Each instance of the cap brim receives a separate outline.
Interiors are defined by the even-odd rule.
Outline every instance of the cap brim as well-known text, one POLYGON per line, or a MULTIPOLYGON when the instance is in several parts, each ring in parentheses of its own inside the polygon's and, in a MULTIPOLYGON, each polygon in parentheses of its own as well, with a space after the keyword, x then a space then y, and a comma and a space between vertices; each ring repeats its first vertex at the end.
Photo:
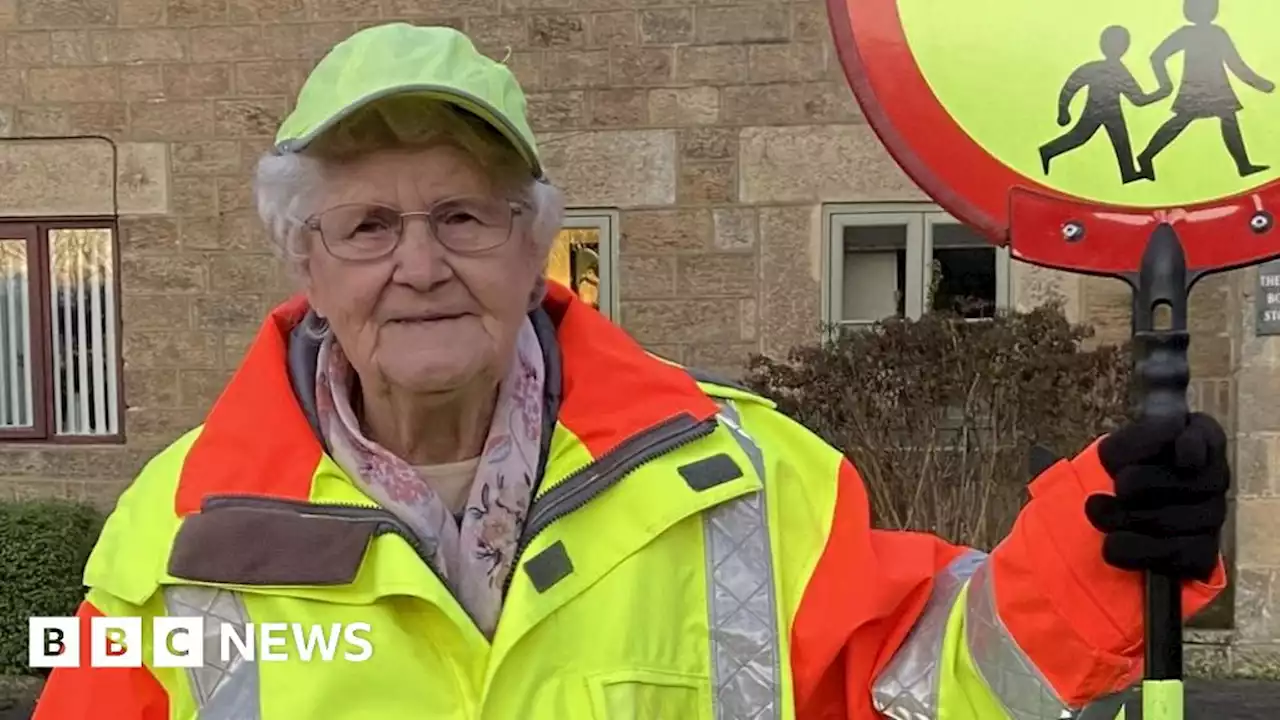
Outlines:
POLYGON ((477 116, 496 129, 520 154, 529 165, 533 176, 538 179, 544 179, 543 169, 535 151, 503 114, 479 98, 451 87, 425 84, 395 86, 381 89, 332 112, 325 120, 300 136, 278 140, 273 149, 278 154, 296 153, 303 150, 317 138, 343 120, 361 109, 386 98, 399 95, 417 95, 453 104, 477 116))

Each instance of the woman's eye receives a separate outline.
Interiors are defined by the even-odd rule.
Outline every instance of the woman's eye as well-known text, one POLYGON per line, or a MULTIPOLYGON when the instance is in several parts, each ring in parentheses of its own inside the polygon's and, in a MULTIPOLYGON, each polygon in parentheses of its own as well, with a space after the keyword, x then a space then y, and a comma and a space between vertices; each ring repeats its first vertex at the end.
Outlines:
POLYGON ((463 224, 473 222, 478 222, 477 218, 473 215, 464 211, 452 211, 442 216, 441 221, 446 224, 463 224))
POLYGON ((388 228, 387 224, 384 220, 373 218, 369 218, 357 225, 354 231, 355 234, 380 232, 388 228))

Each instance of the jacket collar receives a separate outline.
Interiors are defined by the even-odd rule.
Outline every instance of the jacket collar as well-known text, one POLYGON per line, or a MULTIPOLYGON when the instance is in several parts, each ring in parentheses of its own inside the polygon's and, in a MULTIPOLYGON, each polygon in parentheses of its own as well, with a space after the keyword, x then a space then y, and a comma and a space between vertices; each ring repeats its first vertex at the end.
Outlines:
MULTIPOLYGON (((314 377, 316 345, 300 329, 310 309, 303 297, 295 297, 271 311, 235 374, 212 407, 184 462, 175 501, 178 516, 198 511, 205 496, 226 494, 253 495, 305 500, 310 497, 313 474, 324 451, 314 427, 314 377)), ((683 369, 650 356, 632 338, 562 286, 548 282, 548 296, 533 318, 548 359, 546 439, 557 422, 574 435, 594 457, 600 457, 634 435, 684 412, 701 421, 714 415, 718 407, 683 369)))

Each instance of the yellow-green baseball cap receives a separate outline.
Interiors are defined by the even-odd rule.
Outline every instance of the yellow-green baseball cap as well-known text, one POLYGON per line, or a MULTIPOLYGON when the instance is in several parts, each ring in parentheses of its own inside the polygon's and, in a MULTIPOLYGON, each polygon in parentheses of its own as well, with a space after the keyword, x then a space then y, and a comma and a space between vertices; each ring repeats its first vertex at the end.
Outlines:
POLYGON ((544 177, 534 136, 528 123, 525 96, 514 74, 503 64, 480 53, 465 34, 448 27, 391 23, 364 29, 337 44, 312 71, 300 91, 295 108, 282 123, 276 136, 275 151, 280 154, 299 152, 322 133, 364 106, 389 96, 412 93, 453 103, 492 124, 520 153, 529 164, 535 177, 544 177))

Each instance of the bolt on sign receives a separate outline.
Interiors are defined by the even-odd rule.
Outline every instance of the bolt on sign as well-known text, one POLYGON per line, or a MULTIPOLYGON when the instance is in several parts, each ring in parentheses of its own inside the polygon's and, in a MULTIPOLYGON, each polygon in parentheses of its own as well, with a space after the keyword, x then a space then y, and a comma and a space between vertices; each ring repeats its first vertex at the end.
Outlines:
MULTIPOLYGON (((1186 310, 1188 291, 1204 275, 1280 258, 1280 235, 1274 214, 1280 205, 1280 42, 1280 1, 1260 0, 826 0, 840 62, 868 121, 897 163, 938 204, 1022 261, 1053 268, 1125 279, 1132 288, 1138 411, 1142 416, 1186 419, 1188 381, 1186 310)), ((1182 719, 1181 598, 1174 580, 1153 575, 1147 579, 1146 677, 1141 691, 1144 720, 1182 719)))

